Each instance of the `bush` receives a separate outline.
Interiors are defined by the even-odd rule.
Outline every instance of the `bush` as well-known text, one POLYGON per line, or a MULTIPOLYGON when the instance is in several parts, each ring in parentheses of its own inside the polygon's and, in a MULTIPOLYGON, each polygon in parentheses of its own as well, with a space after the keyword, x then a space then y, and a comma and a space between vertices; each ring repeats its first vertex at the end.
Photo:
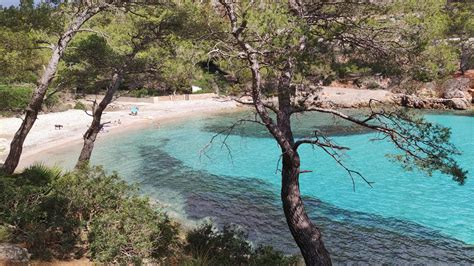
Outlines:
POLYGON ((207 224, 190 232, 187 237, 187 243, 186 250, 194 257, 206 256, 210 258, 209 265, 240 265, 248 261, 248 257, 252 252, 250 244, 246 241, 246 237, 245 233, 234 226, 225 225, 222 232, 217 231, 212 225, 207 224))
POLYGON ((59 177, 60 173, 59 169, 49 168, 40 165, 35 165, 26 169, 22 174, 11 176, 0 176, 0 221, 11 228, 11 241, 19 243, 26 243, 26 246, 34 256, 47 259, 62 252, 66 249, 70 248, 71 239, 74 239, 74 227, 78 225, 74 220, 63 214, 60 210, 66 208, 66 202, 51 196, 50 193, 53 188, 52 182, 59 177))
POLYGON ((155 259, 164 258, 173 253, 173 248, 176 242, 177 228, 171 224, 170 220, 165 215, 161 214, 150 208, 147 200, 135 198, 124 202, 117 210, 109 210, 101 214, 92 222, 89 236, 91 257, 100 262, 113 262, 122 264, 129 263, 140 263, 143 258, 151 258, 155 259))
POLYGON ((102 262, 131 263, 137 263, 144 259, 158 259, 170 254, 177 243, 177 229, 163 213, 159 212, 151 206, 147 199, 139 197, 138 190, 122 181, 117 174, 107 175, 101 167, 86 168, 67 174, 58 181, 58 192, 70 198, 72 211, 78 214, 88 233, 87 238, 90 248, 90 258, 102 262))
POLYGON ((186 240, 187 244, 185 247, 185 251, 192 256, 193 260, 187 264, 200 265, 296 265, 298 259, 294 256, 288 257, 280 252, 275 250, 271 247, 267 246, 259 247, 255 251, 247 240, 247 236, 243 231, 234 226, 228 225, 224 226, 222 231, 218 231, 213 225, 206 224, 188 233, 186 240))
POLYGON ((83 110, 87 110, 87 109, 86 105, 82 102, 81 101, 77 101, 74 106, 74 109, 83 110))
POLYGON ((86 168, 62 175, 59 170, 37 165, 27 169, 21 174, 10 176, 0 176, 0 222, 13 228, 11 241, 25 243, 34 258, 48 259, 52 258, 65 259, 72 255, 82 257, 90 246, 90 259, 105 262, 137 263, 144 259, 156 259, 170 254, 177 243, 177 229, 163 213, 157 211, 144 199, 138 196, 137 190, 124 182, 116 174, 108 175, 99 167, 86 168))
POLYGON ((10 229, 8 227, 4 225, 0 225, 0 243, 6 243, 11 241, 12 237, 12 233, 10 229))
POLYGON ((133 90, 128 93, 130 97, 144 98, 149 96, 153 96, 156 95, 156 91, 150 89, 144 88, 140 88, 142 89, 137 89, 133 90))
POLYGON ((247 235, 235 226, 225 226, 221 232, 208 224, 189 232, 186 238, 187 243, 182 250, 178 238, 178 227, 163 213, 155 209, 146 198, 139 197, 137 189, 121 180, 117 174, 106 174, 101 167, 85 167, 79 170, 62 174, 60 169, 46 167, 42 165, 35 165, 26 169, 23 173, 10 176, 0 174, 0 242, 24 243, 34 259, 62 259, 79 258, 87 255, 91 260, 103 263, 126 264, 157 263, 175 265, 178 252, 185 254, 182 264, 188 265, 295 265, 298 260, 294 257, 288 257, 270 247, 259 247, 255 251, 246 239, 247 235))
POLYGON ((48 95, 45 99, 43 105, 48 109, 50 109, 59 105, 61 101, 61 100, 58 94, 54 93, 55 94, 48 95))
POLYGON ((276 250, 270 246, 263 246, 256 249, 253 256, 250 259, 250 265, 260 266, 261 265, 276 266, 293 265, 297 265, 299 258, 296 256, 286 256, 281 252, 276 250))
POLYGON ((12 86, 0 85, 0 111, 19 111, 25 109, 29 103, 33 90, 31 87, 21 86, 12 86))

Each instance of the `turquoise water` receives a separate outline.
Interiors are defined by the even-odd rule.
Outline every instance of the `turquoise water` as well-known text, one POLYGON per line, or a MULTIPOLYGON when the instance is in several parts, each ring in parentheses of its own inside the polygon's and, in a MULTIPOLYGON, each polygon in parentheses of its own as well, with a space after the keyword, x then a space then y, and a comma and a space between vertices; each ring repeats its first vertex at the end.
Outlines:
MULTIPOLYGON (((344 157, 345 163, 353 169, 360 171, 368 180, 375 182, 372 189, 360 179, 355 179, 356 185, 354 192, 350 176, 329 157, 319 150, 308 147, 301 149, 302 169, 313 171, 301 175, 301 188, 307 210, 314 221, 321 227, 329 249, 335 262, 422 262, 474 263, 474 181, 469 179, 463 187, 452 181, 450 177, 436 173, 431 178, 420 172, 406 172, 398 165, 389 161, 384 155, 395 151, 389 143, 369 141, 375 135, 358 128, 353 128, 329 116, 312 114, 296 117, 294 125, 297 137, 308 135, 316 128, 333 135, 333 139, 339 144, 351 147, 344 157)), ((176 124, 165 125, 122 136, 113 136, 99 143, 95 151, 93 161, 97 164, 103 164, 108 170, 116 170, 129 181, 139 183, 143 191, 162 204, 171 214, 187 220, 197 220, 209 217, 219 224, 234 223, 241 225, 255 244, 270 244, 288 253, 297 252, 284 221, 279 198, 280 178, 277 168, 279 154, 277 145, 266 133, 265 129, 255 125, 245 125, 237 129, 226 138, 227 145, 221 145, 225 136, 216 137, 212 145, 206 147, 215 134, 247 114, 230 114, 218 116, 197 118, 176 124)), ((453 133, 452 140, 463 153, 458 159, 462 167, 474 174, 474 116, 426 115, 427 119, 452 128, 453 133)))

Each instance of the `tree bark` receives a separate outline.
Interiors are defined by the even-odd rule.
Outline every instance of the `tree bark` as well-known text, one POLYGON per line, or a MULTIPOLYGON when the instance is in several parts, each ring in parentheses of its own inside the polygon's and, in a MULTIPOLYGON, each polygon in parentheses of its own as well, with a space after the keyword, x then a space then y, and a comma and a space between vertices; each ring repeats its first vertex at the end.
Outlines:
POLYGON ((96 138, 103 126, 101 122, 101 117, 104 111, 108 105, 112 100, 114 95, 118 89, 122 81, 124 66, 122 69, 115 72, 109 85, 107 89, 106 94, 100 103, 94 108, 93 113, 93 120, 91 124, 88 129, 83 136, 84 142, 76 167, 79 168, 87 164, 90 160, 96 138))
POLYGON ((53 52, 46 68, 39 80, 25 113, 25 117, 20 127, 16 133, 10 145, 10 150, 3 166, 3 171, 8 174, 12 174, 18 165, 22 152, 24 142, 35 122, 42 105, 47 90, 57 71, 58 63, 69 43, 83 24, 93 16, 103 9, 103 7, 96 7, 85 9, 77 15, 64 34, 60 38, 57 45, 54 47, 53 52))
POLYGON ((320 231, 311 221, 305 212, 303 203, 301 197, 299 186, 299 157, 297 153, 292 157, 285 155, 283 156, 282 175, 281 197, 283 204, 283 208, 288 226, 293 237, 298 246, 305 261, 306 265, 332 265, 330 255, 324 245, 320 231))
MULTIPOLYGON (((254 49, 250 43, 245 41, 242 32, 246 29, 247 21, 243 20, 239 26, 233 3, 223 0, 219 1, 226 9, 228 17, 231 23, 232 33, 241 49, 245 52, 250 69, 252 73, 252 98, 255 109, 263 123, 277 142, 282 151, 283 162, 282 171, 282 181, 281 196, 283 204, 283 208, 290 231, 302 254, 307 265, 332 265, 330 256, 323 243, 319 229, 313 225, 305 211, 300 192, 299 187, 300 160, 294 140, 291 127, 291 118, 292 110, 290 85, 292 78, 293 65, 291 56, 287 61, 280 75, 278 87, 278 110, 274 110, 277 116, 276 124, 269 114, 262 99, 261 92, 261 84, 260 65, 258 57, 258 51, 254 49)), ((294 8, 295 12, 299 13, 303 12, 302 6, 294 8)), ((292 5, 301 2, 298 0, 291 0, 292 5)), ((300 48, 304 49, 304 43, 302 43, 300 48)))
POLYGON ((323 243, 320 230, 312 223, 305 210, 299 187, 300 159, 294 140, 291 124, 292 107, 291 102, 291 82, 293 74, 293 58, 289 57, 280 74, 278 85, 278 100, 277 125, 282 134, 290 145, 281 146, 282 152, 282 177, 281 198, 286 220, 291 233, 301 252, 304 258, 306 265, 331 265, 330 255, 323 243))

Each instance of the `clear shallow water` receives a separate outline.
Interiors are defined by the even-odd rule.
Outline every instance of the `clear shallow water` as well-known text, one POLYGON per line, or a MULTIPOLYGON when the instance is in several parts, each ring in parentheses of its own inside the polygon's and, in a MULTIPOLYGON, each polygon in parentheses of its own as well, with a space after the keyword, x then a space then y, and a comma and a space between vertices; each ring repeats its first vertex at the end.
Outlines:
MULTIPOLYGON (((306 208, 313 220, 322 228, 325 239, 335 261, 404 263, 409 262, 431 263, 435 262, 474 263, 474 180, 468 180, 465 186, 458 186, 450 177, 437 174, 430 177, 418 172, 405 172, 396 164, 390 162, 384 155, 395 151, 390 144, 381 142, 369 142, 372 133, 356 128, 352 128, 325 115, 300 116, 295 122, 296 133, 299 137, 307 135, 316 128, 329 133, 338 133, 333 138, 337 143, 352 147, 344 161, 352 168, 361 171, 367 179, 375 182, 373 189, 357 178, 355 193, 350 178, 332 159, 320 151, 307 147, 301 150, 302 168, 314 172, 301 175, 301 186, 306 208)), ((215 134, 244 115, 239 113, 229 115, 194 119, 179 124, 167 125, 122 136, 111 136, 97 145, 93 159, 94 163, 103 165, 109 170, 116 170, 129 181, 139 183, 144 192, 163 204, 167 210, 178 216, 193 220, 210 217, 219 224, 234 223, 241 225, 256 244, 269 244, 289 253, 297 252, 284 220, 279 197, 280 177, 276 170, 279 153, 275 142, 267 136, 265 129, 254 125, 247 125, 234 131, 226 140, 231 152, 221 146, 222 138, 216 138, 214 144, 202 154, 203 148, 215 134)), ((453 128, 453 141, 464 153, 459 159, 460 164, 474 174, 474 116, 428 115, 428 119, 453 128)))

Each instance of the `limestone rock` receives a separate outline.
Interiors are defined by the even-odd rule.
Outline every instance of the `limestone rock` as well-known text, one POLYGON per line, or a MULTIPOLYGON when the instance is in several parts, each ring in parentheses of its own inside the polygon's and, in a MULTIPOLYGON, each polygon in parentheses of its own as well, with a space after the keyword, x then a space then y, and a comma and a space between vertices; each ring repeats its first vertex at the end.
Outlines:
POLYGON ((436 84, 433 82, 429 82, 427 83, 426 83, 417 91, 417 95, 424 98, 429 97, 437 97, 438 95, 437 91, 436 90, 436 84))
POLYGON ((454 98, 450 99, 448 99, 445 101, 446 107, 447 105, 450 109, 451 108, 458 110, 465 110, 469 108, 471 104, 470 105, 470 101, 465 98, 454 98))
POLYGON ((19 263, 25 263, 29 262, 29 256, 30 256, 27 250, 27 249, 19 247, 15 245, 6 243, 2 243, 1 245, 0 243, 0 264, 19 263))
POLYGON ((469 102, 472 100, 472 96, 468 91, 470 88, 470 79, 468 78, 457 78, 453 79, 450 79, 444 82, 441 88, 442 88, 443 94, 443 98, 449 99, 458 98, 464 98, 468 100, 469 102))
POLYGON ((472 100, 470 101, 474 103, 474 89, 468 89, 468 91, 467 91, 471 96, 472 100))
POLYGON ((426 108, 426 105, 422 98, 412 95, 402 95, 400 98, 400 104, 403 106, 413 108, 421 109, 426 108))

